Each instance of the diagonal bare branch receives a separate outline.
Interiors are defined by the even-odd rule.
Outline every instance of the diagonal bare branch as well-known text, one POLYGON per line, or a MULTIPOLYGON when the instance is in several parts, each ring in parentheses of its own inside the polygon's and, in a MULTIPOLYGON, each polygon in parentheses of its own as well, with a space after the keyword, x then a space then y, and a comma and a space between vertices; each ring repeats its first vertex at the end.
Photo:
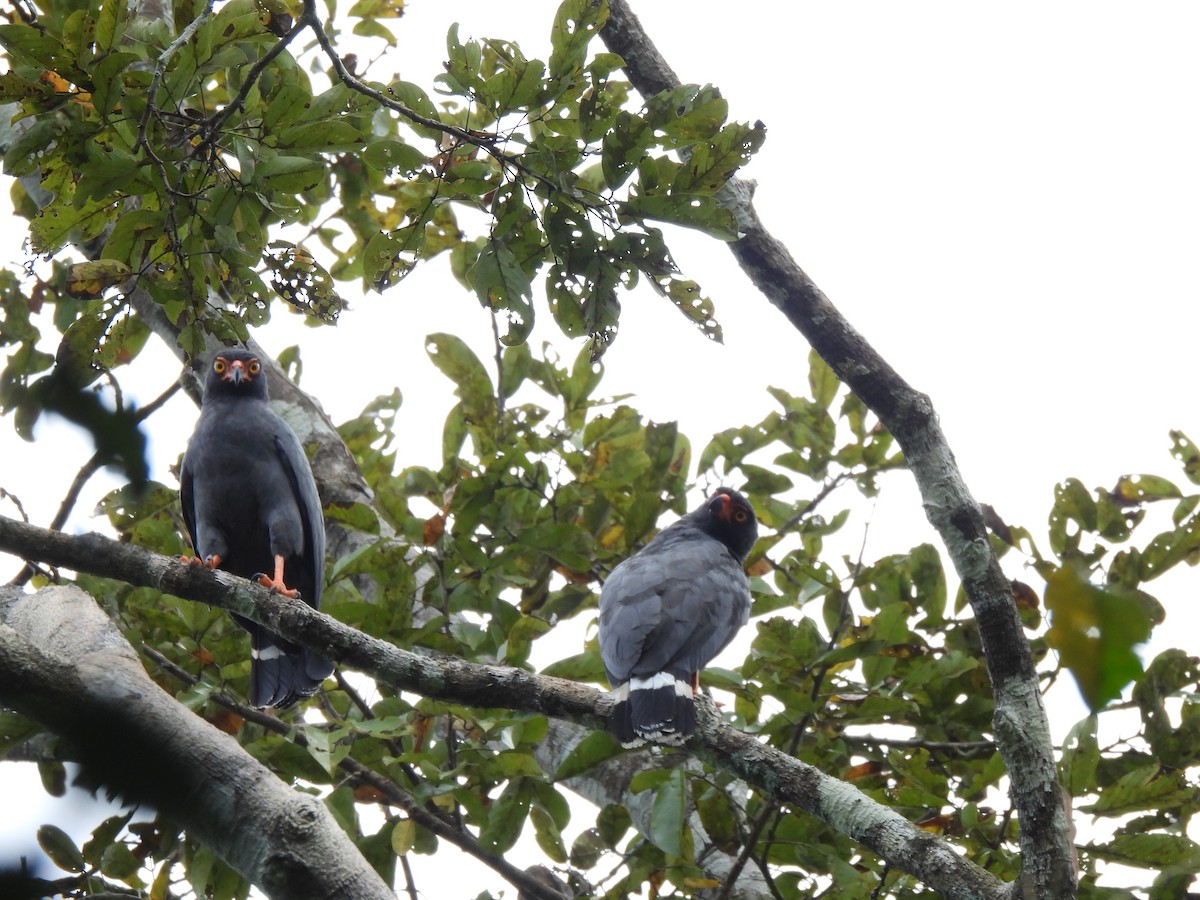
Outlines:
MULTIPOLYGON (((1050 733, 1028 641, 1021 626, 1010 585, 992 551, 981 508, 970 493, 939 424, 929 397, 913 389, 842 315, 793 258, 787 247, 770 233, 758 217, 752 202, 753 185, 735 177, 724 189, 723 201, 734 212, 743 236, 728 246, 749 279, 809 342, 843 382, 865 402, 897 439, 921 492, 927 516, 942 537, 978 621, 996 701, 995 724, 997 744, 1006 762, 1020 819, 1025 878, 1031 878, 1038 897, 1068 898, 1075 895, 1075 872, 1066 811, 1058 782, 1050 733)), ((645 98, 678 86, 680 81, 634 16, 625 0, 609 0, 610 16, 600 35, 609 50, 622 56, 629 79, 645 98)))

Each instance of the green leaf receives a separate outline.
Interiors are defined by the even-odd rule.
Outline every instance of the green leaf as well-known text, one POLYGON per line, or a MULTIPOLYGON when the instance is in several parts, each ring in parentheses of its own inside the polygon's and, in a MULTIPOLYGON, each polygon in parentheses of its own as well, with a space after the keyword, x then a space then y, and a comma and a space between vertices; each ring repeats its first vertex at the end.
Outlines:
POLYGON ((395 47, 397 43, 394 33, 386 26, 377 20, 368 18, 360 20, 354 24, 352 31, 353 35, 368 37, 377 37, 386 41, 389 47, 395 47))
POLYGON ((311 190, 325 178, 327 173, 327 165, 321 160, 303 156, 287 155, 276 155, 258 162, 255 172, 255 180, 265 183, 271 190, 300 193, 311 190))
POLYGON ((601 146, 601 164, 605 183, 610 190, 615 190, 624 184, 655 141, 653 130, 647 121, 624 110, 617 113, 613 126, 604 136, 601 146))
POLYGON ((478 259, 469 276, 473 287, 481 303, 486 308, 502 313, 508 324, 506 332, 501 335, 501 340, 508 345, 523 343, 533 328, 534 316, 532 301, 532 288, 529 276, 522 270, 512 250, 502 242, 490 241, 482 249, 478 259))
POLYGON ((1172 454, 1182 465, 1185 474, 1193 484, 1200 484, 1200 451, 1182 431, 1174 430, 1168 433, 1172 441, 1172 454))
POLYGON ((597 818, 596 824, 598 833, 604 845, 610 849, 615 849, 622 838, 632 825, 631 817, 625 806, 621 804, 610 804, 603 808, 597 818))
POLYGON ((345 727, 331 729, 313 726, 303 728, 306 739, 306 748, 309 754, 328 775, 332 776, 336 773, 338 764, 349 754, 350 744, 343 740, 350 730, 345 727))
POLYGON ((463 340, 455 335, 444 333, 438 333, 427 336, 426 349, 435 366, 454 382, 457 387, 455 393, 462 399, 464 410, 474 420, 488 420, 495 416, 496 401, 491 380, 479 359, 463 340))
POLYGON ((41 732, 43 728, 35 722, 14 712, 8 711, 0 711, 0 759, 5 758, 9 750, 20 745, 33 736, 41 732))
POLYGON ((61 797, 65 795, 67 790, 67 775, 65 765, 61 760, 39 760, 37 764, 40 779, 43 787, 50 796, 61 797))
POLYGON ((165 220, 165 214, 157 210, 137 209, 128 212, 119 217, 105 243, 102 253, 104 257, 124 262, 135 269, 140 269, 146 254, 146 247, 162 237, 165 220))
POLYGON ((65 127, 62 121, 56 117, 41 118, 28 128, 21 131, 5 153, 4 160, 4 172, 9 175, 16 176, 28 175, 36 171, 43 161, 51 146, 62 139, 65 127))
POLYGON ((68 834, 56 826, 48 824, 39 827, 37 831, 37 839, 40 847, 57 866, 65 871, 77 873, 82 872, 86 864, 84 857, 68 834))
POLYGON ((143 863, 125 843, 111 843, 103 852, 101 862, 101 868, 106 876, 131 883, 143 863))
POLYGON ((530 793, 525 777, 509 781, 499 797, 492 804, 488 812, 487 821, 479 836, 480 846, 490 853, 503 854, 513 847, 522 832, 530 808, 530 793))
POLYGON ((639 221, 645 219, 657 220, 700 230, 712 237, 728 241, 736 240, 740 234, 732 212, 721 205, 717 199, 706 194, 688 193, 671 193, 667 194, 639 194, 620 206, 621 219, 639 221))
POLYGON ((517 540, 523 545, 536 549, 556 560, 568 568, 577 571, 585 571, 590 568, 594 546, 594 542, 590 533, 579 525, 574 523, 545 522, 534 525, 521 531, 517 536, 517 540))
POLYGON ((1080 544, 1079 529, 1093 533, 1097 527, 1097 507, 1095 501, 1082 483, 1076 479, 1072 478, 1055 487, 1055 503, 1050 515, 1050 542, 1052 550, 1060 556, 1076 551, 1080 544))
POLYGON ((364 163, 373 168, 383 171, 397 170, 403 174, 410 174, 422 168, 428 161, 425 154, 408 144, 395 139, 377 139, 367 143, 360 156, 364 163))
POLYGON ((426 242, 426 233, 423 223, 417 222, 390 232, 378 232, 369 239, 362 253, 361 262, 365 286, 381 292, 406 277, 414 267, 426 242))
POLYGON ((813 400, 820 406, 826 409, 830 407, 840 386, 840 382, 829 366, 814 349, 809 351, 809 385, 813 400))
POLYGON ((1102 845, 1090 845, 1086 848, 1090 854, 1108 860, 1151 869, 1193 873, 1200 872, 1200 846, 1186 837, 1159 833, 1119 834, 1109 843, 1102 845))
POLYGON ((682 768, 671 769, 666 779, 657 789, 652 806, 649 827, 649 836, 652 842, 670 856, 679 857, 684 856, 684 831, 686 827, 687 781, 682 768))
POLYGON ((579 869, 586 870, 590 869, 596 865, 607 849, 597 829, 592 828, 579 833, 572 845, 569 858, 571 865, 579 869))
POLYGON ((359 503, 345 503, 341 504, 331 504, 324 507, 325 519, 339 522, 355 530, 370 534, 378 534, 380 526, 379 516, 370 505, 359 503))
POLYGON ((696 799, 696 807, 702 824, 709 837, 718 848, 726 853, 735 853, 739 843, 739 815, 736 806, 725 791, 715 786, 707 786, 696 799))
MULTIPOLYGON (((387 95, 427 120, 440 122, 441 118, 438 110, 424 90, 415 84, 404 81, 394 81, 384 91, 387 95)), ((419 134, 439 142, 443 134, 441 130, 410 122, 410 126, 419 134)))
POLYGON ((414 847, 417 827, 414 821, 406 818, 397 821, 391 832, 391 845, 394 852, 397 856, 403 856, 412 851, 414 847))
POLYGON ((0 74, 0 102, 7 103, 35 98, 39 98, 44 102, 53 102, 54 92, 42 83, 35 83, 24 78, 15 72, 10 71, 0 74))
POLYGON ((127 5, 123 0, 105 0, 101 4, 96 24, 95 39, 95 47, 97 55, 102 55, 113 48, 124 29, 125 17, 127 5))
POLYGON ((558 8, 551 33, 552 52, 549 61, 549 78, 551 82, 569 78, 584 64, 588 44, 608 18, 608 8, 606 3, 596 3, 591 0, 564 0, 558 8))
POLYGON ((692 148, 691 155, 684 166, 676 173, 672 183, 672 191, 714 194, 722 188, 739 169, 750 161, 751 155, 760 148, 765 138, 765 129, 760 122, 754 126, 732 125, 727 127, 709 143, 699 143, 692 148))
POLYGON ((398 18, 404 15, 406 0, 357 0, 347 14, 351 16, 366 18, 398 18))
POLYGON ((646 104, 647 117, 654 128, 660 129, 674 146, 687 146, 712 137, 720 130, 728 115, 728 103, 722 98, 719 90, 710 85, 702 87, 688 84, 664 91, 649 99, 646 104))
POLYGON ((101 862, 102 856, 107 847, 113 843, 124 829, 134 815, 133 810, 125 815, 109 817, 93 829, 91 836, 82 849, 83 856, 90 864, 98 866, 101 862))
POLYGON ((1122 816, 1134 811, 1167 809, 1192 800, 1196 793, 1173 772, 1162 772, 1159 765, 1155 763, 1129 771, 1116 782, 1103 788, 1096 803, 1080 807, 1084 811, 1099 815, 1122 816))
POLYGON ((623 752, 620 744, 612 735, 605 731, 593 731, 577 744, 563 760, 554 776, 554 781, 561 781, 577 776, 623 752))
POLYGON ((1141 579, 1147 581, 1158 577, 1181 562, 1186 562, 1190 565, 1196 565, 1200 560, 1200 526, 1195 517, 1189 517, 1180 523, 1174 530, 1157 535, 1142 552, 1139 564, 1139 572, 1141 579))
POLYGON ((568 856, 559 826, 551 815, 540 805, 534 805, 530 810, 530 819, 534 826, 536 839, 539 846, 548 858, 559 864, 566 864, 568 856))
POLYGON ((1159 476, 1149 475, 1126 475, 1119 479, 1112 493, 1114 498, 1126 504, 1133 504, 1165 499, 1176 499, 1182 496, 1181 492, 1173 483, 1159 476))
POLYGON ((358 150, 364 136, 358 127, 352 122, 345 119, 331 119, 317 122, 304 122, 278 129, 275 134, 275 147, 299 150, 307 149, 327 153, 339 150, 358 150))
POLYGON ((1133 648, 1149 638, 1152 621, 1144 606, 1131 591, 1112 587, 1102 588, 1092 584, 1075 567, 1067 566, 1053 571, 1047 578, 1045 600, 1052 624, 1046 636, 1047 643, 1059 653, 1063 664, 1071 671, 1086 702, 1095 712, 1120 695, 1122 690, 1142 673, 1142 665, 1133 648))
POLYGON ((552 677, 562 678, 574 681, 581 681, 604 682, 605 678, 603 665, 597 652, 593 651, 563 658, 549 664, 541 670, 541 674, 552 677))
POLYGON ((0 24, 0 45, 12 59, 43 69, 49 69, 65 76, 71 64, 71 55, 57 38, 47 28, 34 28, 26 24, 0 24))

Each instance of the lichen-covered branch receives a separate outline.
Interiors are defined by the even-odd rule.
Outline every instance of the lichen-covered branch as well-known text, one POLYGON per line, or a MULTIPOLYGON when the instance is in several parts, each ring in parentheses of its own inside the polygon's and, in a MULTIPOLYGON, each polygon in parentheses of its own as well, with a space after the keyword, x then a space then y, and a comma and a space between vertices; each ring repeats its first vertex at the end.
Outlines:
MULTIPOLYGON (((337 767, 349 776, 352 784, 368 786, 378 794, 381 804, 403 810, 408 817, 434 834, 482 862, 515 887, 530 900, 563 900, 561 895, 501 856, 485 851, 473 835, 451 822, 434 807, 428 808, 420 804, 414 796, 399 785, 350 756, 338 760, 337 767)), ((301 746, 308 746, 308 739, 302 731, 268 713, 249 706, 222 692, 210 694, 210 700, 269 731, 286 736, 301 746)), ((148 646, 142 650, 163 670, 187 684, 195 684, 200 680, 148 646)))
MULTIPOLYGON (((595 728, 606 728, 611 703, 608 694, 589 686, 509 667, 471 663, 455 658, 422 656, 357 631, 300 603, 290 602, 250 582, 225 573, 196 567, 94 534, 70 537, 0 516, 0 549, 18 556, 118 580, 225 608, 263 624, 273 631, 396 688, 429 697, 474 707, 534 712, 595 728)), ((856 840, 897 869, 911 873, 947 897, 1006 899, 1008 887, 975 865, 961 858, 949 844, 920 830, 898 814, 845 783, 727 726, 710 703, 699 707, 697 732, 687 745, 690 751, 755 785, 774 800, 811 813, 856 840)))
POLYGON ((31 595, 14 588, 0 588, 0 703, 37 721, 68 741, 89 773, 133 801, 148 803, 181 825, 269 896, 321 900, 337 897, 389 900, 394 896, 317 797, 290 789, 230 738, 163 692, 146 674, 132 648, 96 603, 77 587, 49 587, 31 595))
MULTIPOLYGON (((868 405, 898 441, 921 492, 928 518, 941 535, 977 619, 996 700, 996 739, 1007 766, 1020 819, 1024 877, 1032 880, 1038 898, 1063 898, 1075 895, 1075 874, 1066 813, 1058 782, 1047 717, 1041 699, 1029 644, 1020 624, 1010 585, 992 551, 981 509, 963 480, 929 398, 906 383, 842 315, 800 267, 785 246, 764 227, 751 202, 752 186, 734 177, 724 190, 724 200, 734 213, 743 236, 728 245, 749 279, 811 344, 844 383, 868 405)), ((630 81, 645 98, 678 86, 680 82, 623 0, 609 0, 610 16, 601 36, 609 50, 623 57, 630 81)))

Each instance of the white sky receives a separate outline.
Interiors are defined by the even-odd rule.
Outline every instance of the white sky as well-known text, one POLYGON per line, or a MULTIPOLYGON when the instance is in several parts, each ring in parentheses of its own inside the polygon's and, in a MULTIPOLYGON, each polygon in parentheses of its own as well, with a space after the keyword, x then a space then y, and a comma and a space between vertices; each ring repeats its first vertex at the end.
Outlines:
MULTIPOLYGON (((1200 7, 1191 4, 1039 3, 803 3, 640 0, 634 5, 648 31, 684 81, 717 84, 730 102, 733 118, 767 123, 768 142, 743 175, 758 181, 757 207, 762 219, 840 309, 910 383, 931 395, 970 487, 1012 524, 1026 525, 1043 546, 1054 484, 1069 476, 1107 487, 1126 472, 1157 472, 1187 488, 1169 454, 1168 429, 1179 428, 1200 441, 1193 358, 1200 320, 1195 274, 1200 233, 1200 128, 1196 114, 1200 7)), ((645 289, 623 299, 622 331, 606 358, 605 394, 636 392, 633 403, 651 419, 679 419, 697 454, 711 432, 760 419, 772 406, 766 384, 804 393, 808 346, 743 278, 728 251, 706 237, 684 233, 668 236, 681 267, 713 298, 727 339, 723 348, 706 343, 668 303, 645 289)), ((399 420, 402 462, 436 466, 450 388, 424 355, 425 334, 457 330, 488 354, 491 334, 485 314, 438 260, 385 295, 354 299, 336 330, 311 331, 286 314, 259 338, 273 353, 299 341, 305 350, 304 384, 339 422, 397 384, 406 398, 399 420)), ((412 0, 399 29, 400 46, 372 71, 429 85, 439 68, 446 28, 457 19, 462 37, 508 37, 544 60, 555 3, 412 0)), ((55 446, 25 444, 0 422, 0 485, 20 496, 35 523, 46 524, 89 448, 69 429, 43 428, 55 446)), ((909 477, 891 477, 872 517, 868 558, 934 540, 909 477)), ((156 479, 174 484, 165 467, 182 449, 196 411, 179 399, 151 425, 156 479)), ((1170 643, 1194 650, 1196 576, 1189 570, 1162 587, 1170 643)), ((141 400, 155 397, 177 373, 167 352, 152 347, 141 400)), ((1074 696, 1063 696, 1051 707, 1059 737, 1083 714, 1074 696)), ((21 223, 7 219, 2 264, 23 263, 21 223)), ((86 516, 101 491, 87 493, 72 527, 101 527, 86 516)), ((538 332, 569 359, 576 350, 548 327, 538 332)))

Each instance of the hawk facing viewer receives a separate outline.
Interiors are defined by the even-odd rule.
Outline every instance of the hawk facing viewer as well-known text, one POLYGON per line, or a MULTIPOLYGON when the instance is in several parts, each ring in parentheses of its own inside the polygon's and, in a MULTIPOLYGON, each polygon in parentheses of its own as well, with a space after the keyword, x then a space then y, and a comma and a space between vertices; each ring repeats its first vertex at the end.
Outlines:
MULTIPOLYGON (((253 353, 233 347, 218 351, 210 360, 199 419, 186 451, 180 473, 180 498, 185 521, 197 558, 191 561, 257 581, 270 589, 319 609, 324 578, 325 536, 322 509, 309 463, 293 430, 269 407, 265 368, 253 353)), ((285 707, 315 693, 334 667, 324 656, 281 639, 259 625, 235 614, 233 619, 251 634, 252 650, 249 701, 255 707, 285 707)))

